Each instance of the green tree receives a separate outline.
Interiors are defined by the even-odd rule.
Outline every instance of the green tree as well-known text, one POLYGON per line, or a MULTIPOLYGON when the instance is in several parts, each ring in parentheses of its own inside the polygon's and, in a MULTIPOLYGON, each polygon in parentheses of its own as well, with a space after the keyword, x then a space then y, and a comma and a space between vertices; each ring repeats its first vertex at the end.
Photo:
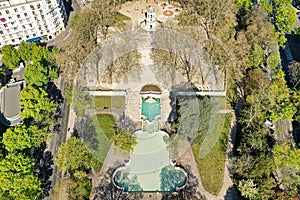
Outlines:
POLYGON ((34 46, 32 52, 31 61, 32 59, 33 63, 44 61, 49 61, 50 57, 51 59, 51 54, 47 48, 46 47, 38 46, 34 46))
POLYGON ((254 183, 252 179, 247 179, 249 180, 243 180, 239 181, 238 187, 239 191, 241 191, 242 196, 249 198, 251 200, 251 199, 255 199, 256 195, 257 197, 257 193, 258 193, 256 184, 254 183))
POLYGON ((48 81, 47 69, 42 63, 38 62, 34 63, 27 66, 26 66, 24 74, 24 77, 26 84, 31 85, 41 86, 45 85, 48 81))
POLYGON ((18 49, 18 53, 21 59, 26 62, 26 61, 30 61, 32 60, 32 56, 33 52, 37 45, 35 44, 37 43, 31 42, 30 43, 28 42, 22 41, 19 45, 18 49))
POLYGON ((48 123, 47 122, 53 121, 53 114, 57 107, 57 102, 56 104, 53 100, 49 99, 47 92, 41 88, 34 88, 33 86, 29 86, 27 87, 21 91, 20 97, 21 103, 20 101, 20 106, 22 110, 21 114, 24 120, 25 119, 34 119, 35 121, 48 123))
POLYGON ((297 109, 293 103, 291 101, 291 95, 292 91, 290 90, 286 84, 285 77, 284 79, 285 73, 281 70, 275 70, 272 77, 272 83, 269 89, 268 98, 270 103, 270 107, 269 108, 271 113, 270 118, 270 119, 276 122, 277 121, 283 118, 287 120, 292 121, 294 116, 297 111, 297 109))
POLYGON ((297 21, 297 19, 296 10, 292 7, 291 2, 292 4, 292 0, 274 0, 272 1, 273 7, 273 14, 275 18, 275 24, 278 29, 281 33, 287 33, 291 31, 294 27, 297 21))
POLYGON ((291 4, 293 0, 274 0, 272 1, 264 0, 260 2, 260 3, 265 10, 271 15, 274 21, 274 23, 279 33, 282 34, 290 32, 294 27, 297 21, 297 18, 296 11, 291 4))
POLYGON ((256 44, 250 54, 249 59, 249 66, 252 66, 256 68, 263 66, 265 61, 265 57, 264 50, 259 46, 257 45, 256 44))
MULTIPOLYGON (((73 88, 72 92, 72 96, 71 104, 74 109, 76 109, 76 113, 78 117, 83 117, 85 114, 85 110, 90 108, 93 102, 91 97, 82 87, 74 86, 76 87, 71 87, 73 88)), ((67 94, 69 95, 70 89, 72 88, 68 89, 68 93, 67 94)), ((69 97, 71 96, 67 96, 69 97)))
POLYGON ((3 199, 15 199, 30 200, 34 199, 42 193, 41 185, 41 181, 33 174, 34 161, 30 158, 22 154, 13 154, 6 157, 0 161, 0 194, 3 199))
POLYGON ((12 70, 16 68, 19 64, 20 62, 20 58, 18 53, 16 49, 11 45, 6 45, 1 48, 2 55, 2 59, 5 66, 12 70))
POLYGON ((300 168, 300 149, 292 148, 290 144, 286 143, 284 143, 279 145, 280 144, 275 145, 273 151, 275 164, 279 167, 281 168, 286 167, 295 167, 298 171, 300 168))
POLYGON ((234 4, 236 5, 241 9, 247 10, 250 9, 252 2, 251 0, 234 0, 234 4))
POLYGON ((88 200, 89 198, 92 187, 91 180, 89 179, 87 174, 83 171, 76 171, 73 175, 70 182, 69 189, 68 193, 69 193, 68 199, 73 200, 83 199, 84 200, 88 200))
POLYGON ((5 146, 6 150, 11 151, 9 152, 21 151, 25 149, 27 149, 40 146, 41 143, 47 140, 48 136, 47 131, 44 129, 40 128, 35 125, 28 126, 24 125, 17 125, 15 126, 7 129, 5 133, 3 135, 3 139, 2 141, 5 146))
POLYGON ((115 135, 114 135, 112 139, 114 144, 118 147, 126 152, 128 152, 133 151, 134 147, 137 143, 136 138, 129 133, 126 132, 122 130, 118 130, 115 135))
POLYGON ((3 68, 1 66, 0 68, 0 87, 2 87, 3 81, 5 80, 3 80, 6 75, 6 74, 3 68))
POLYGON ((90 169, 94 159, 90 152, 87 150, 81 139, 74 137, 72 137, 64 144, 59 147, 57 156, 54 160, 55 163, 58 167, 60 171, 65 171, 74 172, 77 170, 83 170, 90 169))

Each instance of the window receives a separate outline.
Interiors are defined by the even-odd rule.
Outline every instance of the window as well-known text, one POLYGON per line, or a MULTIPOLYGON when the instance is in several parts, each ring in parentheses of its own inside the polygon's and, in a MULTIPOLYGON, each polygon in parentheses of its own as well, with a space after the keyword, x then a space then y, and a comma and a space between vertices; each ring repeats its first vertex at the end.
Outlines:
POLYGON ((17 12, 18 12, 17 8, 15 8, 14 11, 17 12))
POLYGON ((9 14, 9 12, 10 11, 6 10, 6 14, 9 14))
POLYGON ((39 26, 39 30, 42 30, 41 26, 40 28, 39 26))
POLYGON ((30 7, 33 11, 35 9, 33 5, 30 5, 30 7))
POLYGON ((20 15, 18 13, 17 17, 20 18, 20 15))
POLYGON ((0 30, 0 34, 3 34, 3 32, 4 31, 0 30))
POLYGON ((29 15, 26 13, 24 13, 24 16, 27 17, 29 15))
POLYGON ((32 27, 32 24, 29 24, 30 27, 32 27))
POLYGON ((25 29, 25 25, 22 25, 22 28, 25 29))
POLYGON ((37 4, 37 8, 40 9, 41 5, 39 4, 37 4))
POLYGON ((5 25, 3 26, 7 28, 9 26, 7 24, 3 24, 5 25))
POLYGON ((34 32, 33 37, 36 37, 36 34, 34 32))
POLYGON ((12 42, 15 42, 15 39, 12 39, 12 42))
POLYGON ((11 19, 11 16, 7 17, 10 19, 11 19))
POLYGON ((32 11, 32 14, 35 15, 35 13, 36 12, 32 11))
POLYGON ((29 38, 29 35, 26 35, 26 38, 29 38))
POLYGON ((17 39, 20 41, 23 39, 20 37, 17 39))
POLYGON ((17 27, 14 27, 14 30, 17 30, 17 27))

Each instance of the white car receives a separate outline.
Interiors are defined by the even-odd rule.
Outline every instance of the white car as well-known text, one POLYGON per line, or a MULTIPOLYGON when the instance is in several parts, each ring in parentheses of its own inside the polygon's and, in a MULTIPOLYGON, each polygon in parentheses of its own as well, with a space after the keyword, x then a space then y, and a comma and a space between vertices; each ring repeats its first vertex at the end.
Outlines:
POLYGON ((267 120, 265 121, 265 125, 272 129, 273 131, 275 127, 274 125, 273 125, 271 121, 267 120))

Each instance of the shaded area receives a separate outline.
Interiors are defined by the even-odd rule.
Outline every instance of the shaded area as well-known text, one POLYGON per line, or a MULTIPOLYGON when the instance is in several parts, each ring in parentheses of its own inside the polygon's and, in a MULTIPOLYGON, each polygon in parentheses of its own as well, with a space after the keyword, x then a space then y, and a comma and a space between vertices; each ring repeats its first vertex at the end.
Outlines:
POLYGON ((199 184, 199 180, 198 179, 191 171, 191 167, 189 165, 185 165, 184 168, 186 172, 188 177, 186 185, 182 188, 175 192, 171 193, 165 193, 162 198, 162 200, 174 199, 178 200, 193 199, 203 200, 207 199, 203 196, 201 194, 197 189, 199 184))
POLYGON ((242 198, 237 188, 233 186, 231 187, 227 190, 226 195, 224 198, 224 200, 241 200, 242 198))
POLYGON ((172 192, 176 191, 176 189, 182 187, 187 182, 187 178, 183 171, 181 171, 173 166, 169 165, 161 169, 160 178, 161 176, 161 185, 160 187, 161 191, 165 191, 172 192))
POLYGON ((133 175, 132 177, 129 177, 129 172, 125 171, 117 171, 117 172, 114 177, 114 182, 115 180, 118 184, 118 186, 124 188, 125 193, 126 192, 131 191, 129 192, 133 192, 137 191, 138 192, 143 191, 138 180, 138 179, 137 175, 133 175))
POLYGON ((132 132, 136 130, 137 128, 137 124, 129 117, 124 114, 126 113, 122 113, 119 118, 118 121, 118 128, 124 130, 128 132, 132 132))
POLYGON ((50 195, 51 186, 52 182, 50 181, 50 177, 53 173, 53 169, 52 167, 54 163, 53 162, 53 156, 51 152, 49 151, 45 151, 47 147, 46 142, 42 143, 40 147, 36 148, 34 148, 31 152, 31 156, 34 158, 35 162, 34 171, 38 173, 37 174, 38 178, 42 181, 42 193, 38 198, 37 196, 37 200, 41 200, 50 195))
POLYGON ((63 98, 61 90, 58 88, 57 87, 53 82, 49 82, 47 85, 47 89, 46 90, 48 94, 50 99, 55 101, 55 102, 60 104, 63 103, 64 98, 63 98))
POLYGON ((95 114, 97 115, 93 115, 90 117, 85 117, 80 120, 80 121, 76 123, 76 130, 78 131, 78 135, 83 139, 83 141, 87 147, 97 159, 101 162, 103 162, 106 156, 112 142, 111 140, 114 134, 115 128, 116 123, 114 118, 113 115, 107 114, 95 114))
POLYGON ((114 168, 109 168, 98 185, 93 189, 93 193, 95 193, 93 200, 121 200, 138 199, 142 199, 143 195, 140 193, 124 193, 123 190, 121 190, 117 188, 114 186, 112 178, 111 178, 113 174, 114 168))

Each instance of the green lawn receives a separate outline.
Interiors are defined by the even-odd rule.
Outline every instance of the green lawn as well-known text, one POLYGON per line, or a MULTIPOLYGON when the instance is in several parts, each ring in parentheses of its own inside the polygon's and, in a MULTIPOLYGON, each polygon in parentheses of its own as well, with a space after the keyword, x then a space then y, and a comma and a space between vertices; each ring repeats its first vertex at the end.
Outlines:
POLYGON ((124 15, 119 12, 115 12, 117 13, 115 14, 116 16, 116 18, 118 21, 129 20, 131 19, 129 17, 124 15))
POLYGON ((117 108, 124 109, 125 107, 125 97, 123 96, 96 96, 92 98, 94 99, 93 100, 96 108, 109 108, 107 109, 117 108))
POLYGON ((113 115, 109 114, 98 114, 96 115, 97 123, 98 121, 100 128, 99 126, 99 131, 102 131, 109 140, 111 140, 114 133, 114 127, 116 123, 113 115))
POLYGON ((113 115, 107 114, 97 114, 96 116, 92 117, 90 121, 86 124, 85 125, 85 130, 86 138, 85 136, 84 143, 90 148, 88 148, 93 154, 100 163, 96 162, 92 165, 96 172, 97 170, 98 172, 101 168, 103 163, 106 157, 112 142, 111 140, 114 133, 114 128, 116 123, 114 118, 113 115))
POLYGON ((221 189, 223 184, 224 171, 226 154, 227 142, 227 137, 229 133, 231 117, 231 114, 226 114, 224 125, 222 129, 220 134, 218 139, 214 146, 206 156, 200 159, 200 144, 193 143, 192 147, 195 159, 197 163, 199 172, 201 177, 202 184, 206 190, 215 195, 217 195, 221 189))

